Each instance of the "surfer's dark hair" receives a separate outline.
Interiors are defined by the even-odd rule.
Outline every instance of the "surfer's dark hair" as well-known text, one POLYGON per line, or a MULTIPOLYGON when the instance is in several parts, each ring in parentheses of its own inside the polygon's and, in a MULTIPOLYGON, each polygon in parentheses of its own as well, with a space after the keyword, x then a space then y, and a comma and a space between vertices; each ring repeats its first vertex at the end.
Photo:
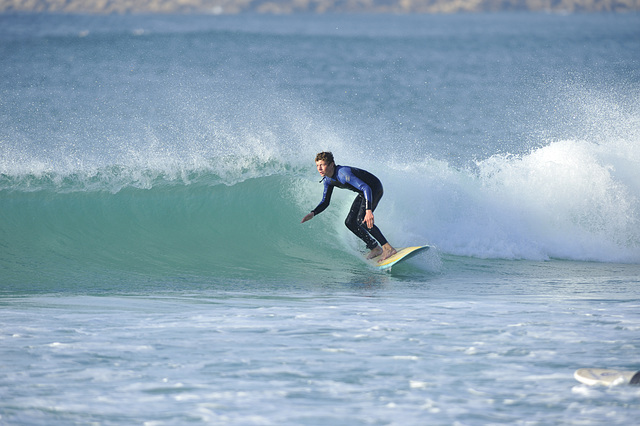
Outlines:
POLYGON ((334 163, 334 158, 332 153, 330 152, 321 152, 316 155, 315 160, 316 162, 320 161, 324 161, 327 165, 334 163))

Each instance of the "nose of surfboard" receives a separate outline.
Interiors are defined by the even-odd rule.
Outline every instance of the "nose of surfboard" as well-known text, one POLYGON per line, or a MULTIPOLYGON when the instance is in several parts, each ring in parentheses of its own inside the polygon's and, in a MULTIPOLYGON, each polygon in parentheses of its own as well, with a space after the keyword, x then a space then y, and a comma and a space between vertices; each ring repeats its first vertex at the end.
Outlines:
POLYGON ((611 369, 591 368, 581 368, 574 372, 574 378, 580 382, 591 386, 596 385, 611 386, 623 384, 640 385, 640 371, 624 371, 611 369))

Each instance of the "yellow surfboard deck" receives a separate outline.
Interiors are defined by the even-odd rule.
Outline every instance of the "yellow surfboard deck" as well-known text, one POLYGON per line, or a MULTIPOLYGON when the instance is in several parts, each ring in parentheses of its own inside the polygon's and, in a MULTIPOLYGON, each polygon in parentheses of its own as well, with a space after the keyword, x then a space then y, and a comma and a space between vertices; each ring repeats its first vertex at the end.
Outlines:
POLYGON ((377 258, 372 259, 372 264, 377 268, 381 270, 385 270, 389 269, 396 264, 401 261, 406 260, 416 255, 421 252, 425 251, 429 249, 428 244, 423 246, 416 246, 397 249, 397 253, 381 262, 377 262, 377 258))

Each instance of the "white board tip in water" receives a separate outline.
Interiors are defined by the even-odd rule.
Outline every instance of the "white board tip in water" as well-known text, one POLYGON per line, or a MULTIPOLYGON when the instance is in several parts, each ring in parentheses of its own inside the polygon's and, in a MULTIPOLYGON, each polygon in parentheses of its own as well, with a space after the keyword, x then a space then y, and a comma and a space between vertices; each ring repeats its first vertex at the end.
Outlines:
POLYGON ((408 259, 420 253, 429 249, 428 244, 423 246, 416 246, 397 249, 397 252, 393 255, 386 259, 381 262, 377 262, 377 257, 371 260, 372 264, 379 270, 388 270, 393 266, 400 262, 408 259))
POLYGON ((592 386, 596 385, 609 386, 613 386, 625 384, 640 385, 640 371, 624 371, 611 369, 593 368, 582 368, 575 371, 574 378, 580 382, 592 386))

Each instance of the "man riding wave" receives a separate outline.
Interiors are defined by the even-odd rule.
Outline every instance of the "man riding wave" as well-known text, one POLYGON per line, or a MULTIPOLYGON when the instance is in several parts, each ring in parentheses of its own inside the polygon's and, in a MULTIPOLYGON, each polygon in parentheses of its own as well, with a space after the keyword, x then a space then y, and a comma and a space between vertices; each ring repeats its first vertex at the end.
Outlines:
POLYGON ((372 259, 380 256, 379 262, 384 260, 396 253, 395 249, 391 246, 374 222, 374 217, 373 213, 383 195, 383 187, 379 179, 368 171, 353 167, 336 165, 331 152, 322 152, 317 154, 315 160, 318 171, 323 178, 324 189, 322 200, 317 207, 304 217, 301 223, 311 220, 315 215, 319 214, 329 206, 334 187, 348 189, 358 193, 345 220, 345 226, 365 243, 370 252, 366 259, 372 259))

